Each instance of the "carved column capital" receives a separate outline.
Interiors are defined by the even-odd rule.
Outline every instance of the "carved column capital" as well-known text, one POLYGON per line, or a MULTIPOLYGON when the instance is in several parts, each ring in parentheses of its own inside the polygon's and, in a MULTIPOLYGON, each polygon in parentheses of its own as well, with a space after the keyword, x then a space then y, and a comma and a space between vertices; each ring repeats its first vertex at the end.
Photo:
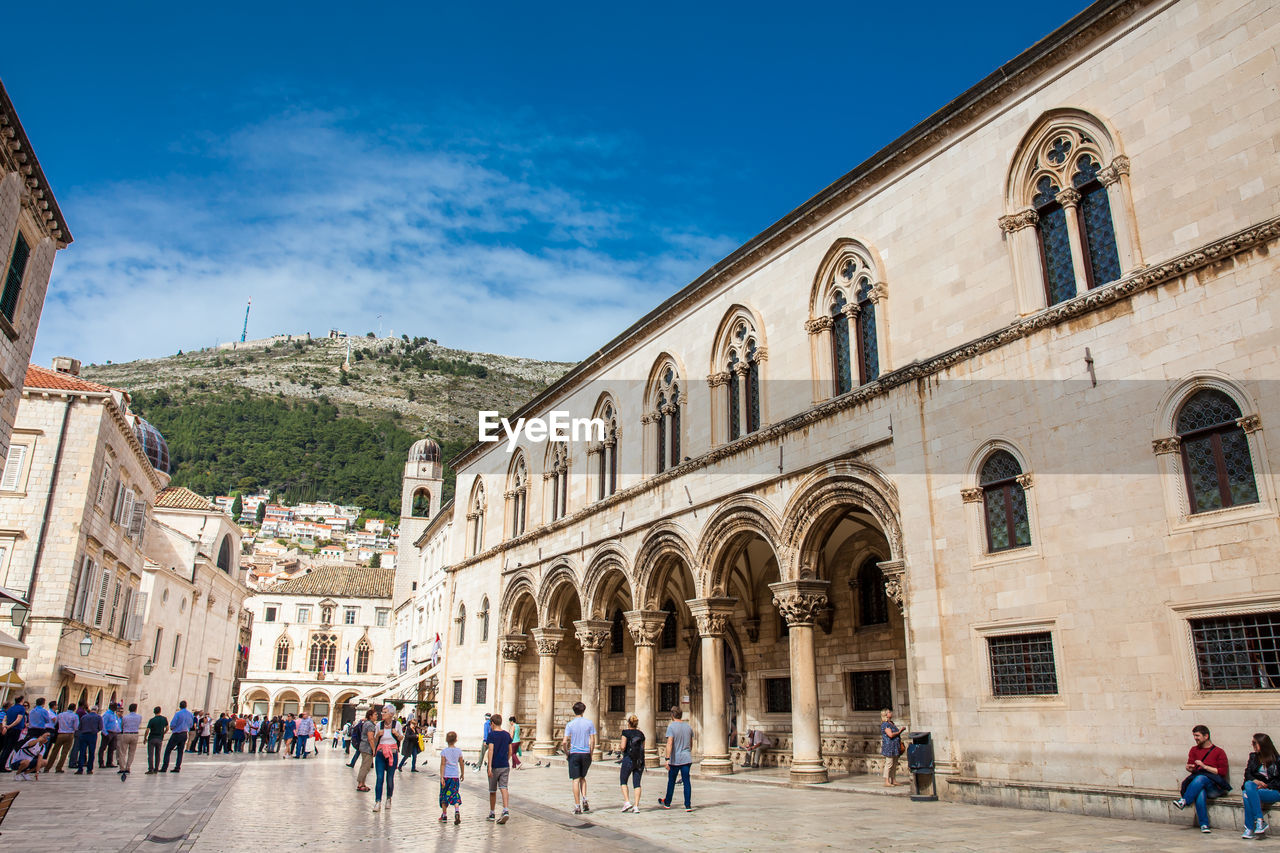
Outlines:
POLYGON ((1261 428, 1260 417, 1256 414, 1250 414, 1237 419, 1236 423, 1244 432, 1249 433, 1255 432, 1261 428))
POLYGON ((636 646, 654 646, 664 626, 666 617, 666 611, 637 610, 624 612, 627 623, 627 627, 636 646))
POLYGON ((755 360, 758 363, 762 363, 768 360, 768 347, 761 345, 756 350, 754 354, 755 360))
POLYGON ((1153 452, 1157 455, 1160 455, 1178 452, 1180 447, 1180 439, 1176 436, 1153 440, 1152 445, 1153 452))
POLYGON ((709 387, 713 388, 725 385, 729 380, 729 376, 728 372, 721 372, 712 374, 707 377, 707 383, 709 387))
POLYGON ((501 657, 503 661, 511 662, 518 661, 527 650, 528 636, 521 634, 507 634, 499 637, 501 657))
POLYGON ((983 490, 980 488, 963 488, 961 491, 961 496, 964 503, 980 502, 983 498, 983 490))
POLYGON ((1099 180, 1104 186, 1108 186, 1119 180, 1122 176, 1126 176, 1130 174, 1130 159, 1123 155, 1119 155, 1112 160, 1111 164, 1099 171, 1097 175, 1099 180))
POLYGON ((827 606, 829 581, 809 579, 811 580, 786 581, 770 584, 769 588, 773 593, 773 603, 790 627, 812 626, 820 614, 827 606))
POLYGON ((877 565, 880 569, 885 580, 885 592, 888 598, 896 604, 901 614, 905 615, 906 611, 907 591, 907 586, 905 574, 905 562, 901 560, 881 561, 877 565))
POLYGON ((852 321, 856 321, 860 314, 861 308, 859 304, 855 302, 852 302, 845 306, 842 311, 843 315, 852 321))
POLYGON ((881 302, 887 297, 887 288, 884 282, 877 282, 868 290, 867 295, 870 301, 874 304, 881 302))
POLYGON ((732 598, 705 598, 701 599, 691 599, 686 602, 697 624, 697 630, 700 637, 720 637, 725 633, 732 618, 737 599, 732 598))
POLYGON ((532 634, 538 649, 539 657, 554 657, 558 654, 559 648, 568 633, 566 629, 546 627, 540 627, 532 630, 532 634))
POLYGON ((740 362, 733 366, 733 372, 739 376, 745 376, 751 367, 745 362, 740 362))
POLYGON ((1081 195, 1078 191, 1071 187, 1064 188, 1057 194, 1056 199, 1064 208, 1077 206, 1080 200, 1081 195))
POLYGON ((1033 485, 1033 476, 1029 473, 1024 473, 1016 476, 1015 481, 1025 490, 1030 489, 1033 485))
POLYGON ((805 330, 810 334, 818 334, 824 331, 829 330, 833 327, 834 321, 832 317, 824 315, 810 319, 805 322, 805 330))
POLYGON ((1034 209, 1029 208, 1015 213, 1000 217, 998 221, 1001 231, 1007 234, 1031 227, 1035 227, 1038 223, 1038 214, 1034 209))
POLYGON ((611 623, 607 620, 579 620, 574 622, 575 635, 584 651, 599 652, 609 639, 611 631, 611 623))

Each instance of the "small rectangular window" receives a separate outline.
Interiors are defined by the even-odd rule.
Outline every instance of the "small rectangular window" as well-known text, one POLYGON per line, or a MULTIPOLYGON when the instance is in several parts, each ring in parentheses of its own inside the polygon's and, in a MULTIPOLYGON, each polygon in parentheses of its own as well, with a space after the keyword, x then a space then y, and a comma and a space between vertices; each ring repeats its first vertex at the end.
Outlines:
POLYGON ((357 621, 358 609, 353 607, 348 607, 344 609, 344 624, 349 625, 355 625, 357 621))
POLYGON ((665 716, 671 709, 679 705, 679 682, 663 682, 659 684, 659 717, 665 716))
POLYGON ((625 712, 625 703, 626 689, 625 685, 610 685, 609 690, 609 696, 608 711, 611 713, 621 713, 625 712))
POLYGON ((376 627, 384 627, 388 626, 389 612, 387 608, 376 608, 376 627))
POLYGON ((306 624, 309 622, 310 614, 310 608, 305 606, 299 606, 297 609, 297 622, 300 624, 306 624))
POLYGON ((996 697, 1057 695, 1058 689, 1052 638, 1050 632, 1039 632, 992 637, 988 638, 991 673, 992 692, 996 697))
POLYGON ((851 672, 851 692, 854 711, 878 711, 893 708, 892 697, 891 672, 886 670, 851 672))
POLYGON ((264 611, 264 622, 275 622, 277 619, 277 606, 267 606, 264 611))
POLYGON ((764 684, 766 713, 791 713, 791 693, 789 676, 780 678, 766 678, 764 684))
POLYGON ((476 694, 475 703, 478 705, 484 705, 487 701, 487 679, 481 678, 476 680, 476 694))
POLYGON ((452 704, 458 705, 462 703, 463 685, 463 681, 460 679, 453 681, 452 704))
POLYGON ((157 628, 156 631, 152 654, 150 660, 154 663, 158 662, 159 654, 161 647, 163 631, 163 628, 157 628))
POLYGON ((1280 688, 1280 611, 1195 619, 1189 620, 1194 648, 1200 690, 1251 690, 1280 688))
POLYGON ((175 636, 173 654, 171 662, 171 667, 176 667, 178 662, 179 652, 181 647, 182 637, 181 633, 175 636))

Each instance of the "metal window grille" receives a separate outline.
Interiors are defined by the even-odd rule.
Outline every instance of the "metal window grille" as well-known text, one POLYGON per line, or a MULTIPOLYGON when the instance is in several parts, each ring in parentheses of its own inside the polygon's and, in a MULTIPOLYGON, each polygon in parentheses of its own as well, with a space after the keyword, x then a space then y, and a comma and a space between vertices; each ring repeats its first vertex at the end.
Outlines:
POLYGON ((1280 689, 1280 612, 1255 613, 1189 620, 1201 690, 1280 689))
POLYGON ((611 713, 621 713, 625 711, 625 698, 626 690, 625 685, 610 685, 609 690, 609 700, 608 711, 611 713))
POLYGON ((878 711, 892 707, 892 684, 891 673, 889 670, 851 672, 851 690, 853 701, 853 711, 878 711))
POLYGON ((767 678, 764 683, 765 689, 766 713, 791 713, 791 691, 790 678, 767 678))
POLYGON ((482 678, 476 680, 476 696, 475 703, 478 705, 484 705, 487 701, 487 679, 482 678))
POLYGON ((679 702, 679 682, 664 682, 659 684, 659 704, 660 715, 667 713, 671 709, 678 706, 679 702))
POLYGON ((992 637, 988 639, 990 659, 992 689, 995 696, 1057 695, 1058 691, 1054 655, 1050 632, 1042 632, 992 637))
POLYGON ((462 703, 463 681, 461 680, 455 680, 453 683, 452 700, 452 704, 458 705, 462 703))

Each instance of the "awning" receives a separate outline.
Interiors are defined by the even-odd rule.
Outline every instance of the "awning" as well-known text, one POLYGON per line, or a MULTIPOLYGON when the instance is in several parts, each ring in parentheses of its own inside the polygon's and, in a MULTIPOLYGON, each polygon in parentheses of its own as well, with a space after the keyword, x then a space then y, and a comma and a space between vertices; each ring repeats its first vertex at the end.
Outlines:
POLYGON ((12 670, 0 676, 0 687, 8 687, 12 688, 21 686, 25 684, 24 680, 14 671, 12 670))
POLYGON ((24 659, 28 656, 29 647, 17 639, 0 630, 0 657, 20 658, 24 659))
POLYGON ((63 665, 61 668, 63 672, 69 674, 78 682, 103 686, 124 685, 128 683, 127 677, 104 672, 63 665))
POLYGON ((381 701, 400 694, 405 690, 416 688, 418 684, 426 680, 440 669, 440 665, 419 669, 423 664, 415 662, 407 671, 357 698, 361 700, 372 702, 381 701))

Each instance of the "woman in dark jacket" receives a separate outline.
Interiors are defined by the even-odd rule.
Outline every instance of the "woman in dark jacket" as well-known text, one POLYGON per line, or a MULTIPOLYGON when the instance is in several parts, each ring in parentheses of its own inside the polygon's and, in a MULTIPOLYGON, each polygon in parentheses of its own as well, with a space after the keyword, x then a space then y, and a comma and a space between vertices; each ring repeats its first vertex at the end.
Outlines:
POLYGON ((1264 733, 1255 733, 1253 737, 1251 753, 1244 773, 1244 781, 1242 793, 1245 817, 1245 828, 1242 838, 1261 838, 1269 828, 1262 811, 1263 804, 1280 802, 1280 758, 1270 737, 1264 733))
POLYGON ((402 769, 404 764, 412 758, 411 772, 416 772, 416 759, 420 751, 418 741, 419 730, 415 720, 410 720, 405 729, 403 742, 401 746, 401 757, 398 769, 402 769))

